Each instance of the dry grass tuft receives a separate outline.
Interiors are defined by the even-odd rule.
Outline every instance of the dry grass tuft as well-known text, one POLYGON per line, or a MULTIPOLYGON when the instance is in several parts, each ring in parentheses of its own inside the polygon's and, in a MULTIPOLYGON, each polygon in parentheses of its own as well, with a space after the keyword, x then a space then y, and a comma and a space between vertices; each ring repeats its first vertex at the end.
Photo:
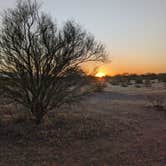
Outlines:
POLYGON ((154 95, 156 96, 147 96, 148 102, 149 102, 149 106, 156 109, 158 111, 166 111, 165 105, 165 101, 164 97, 159 95, 154 95))

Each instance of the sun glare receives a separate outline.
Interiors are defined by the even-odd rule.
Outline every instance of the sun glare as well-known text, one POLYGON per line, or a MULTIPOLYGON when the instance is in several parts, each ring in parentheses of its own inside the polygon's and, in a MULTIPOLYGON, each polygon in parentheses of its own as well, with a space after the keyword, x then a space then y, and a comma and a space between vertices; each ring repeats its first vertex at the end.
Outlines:
POLYGON ((98 72, 95 76, 101 78, 105 76, 106 76, 106 74, 102 72, 98 72))

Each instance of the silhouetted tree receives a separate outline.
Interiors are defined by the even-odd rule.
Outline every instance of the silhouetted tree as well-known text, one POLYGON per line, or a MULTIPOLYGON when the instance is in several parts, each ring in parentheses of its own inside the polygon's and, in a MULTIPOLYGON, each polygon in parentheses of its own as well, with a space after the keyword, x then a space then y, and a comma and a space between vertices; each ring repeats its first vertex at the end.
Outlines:
POLYGON ((80 64, 90 61, 101 61, 105 59, 105 47, 99 42, 95 41, 94 37, 85 31, 78 25, 72 21, 67 21, 63 27, 59 29, 49 16, 41 12, 37 3, 28 0, 18 2, 16 8, 6 10, 4 13, 1 26, 0 37, 0 70, 2 75, 8 80, 2 87, 8 97, 14 102, 21 104, 30 110, 36 119, 37 124, 41 123, 43 116, 51 109, 58 108, 64 104, 70 104, 76 101, 81 96, 87 92, 83 92, 79 89, 89 82, 80 67, 80 64))

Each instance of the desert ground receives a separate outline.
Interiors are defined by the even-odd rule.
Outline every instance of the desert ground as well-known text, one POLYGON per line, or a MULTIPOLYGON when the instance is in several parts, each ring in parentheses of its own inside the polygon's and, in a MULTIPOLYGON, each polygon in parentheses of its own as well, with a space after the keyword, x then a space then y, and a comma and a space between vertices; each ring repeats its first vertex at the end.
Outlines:
POLYGON ((155 84, 151 87, 141 87, 137 88, 133 86, 123 87, 108 84, 102 92, 97 92, 87 97, 84 101, 79 104, 69 108, 65 107, 58 111, 49 113, 45 118, 45 122, 40 126, 36 127, 31 118, 26 118, 26 121, 22 110, 23 108, 13 106, 4 99, 6 98, 1 99, 0 108, 1 113, 0 130, 0 166, 166 166, 166 113, 164 104, 166 95, 166 88, 160 84, 155 84), (161 105, 163 109, 154 106, 154 101, 161 105))

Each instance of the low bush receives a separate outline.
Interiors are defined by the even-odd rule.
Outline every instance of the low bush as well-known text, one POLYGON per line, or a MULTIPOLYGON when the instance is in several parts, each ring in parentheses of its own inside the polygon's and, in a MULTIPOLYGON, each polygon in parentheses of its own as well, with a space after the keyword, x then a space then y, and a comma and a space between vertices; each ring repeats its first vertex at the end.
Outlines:
POLYGON ((155 108, 157 111, 166 111, 165 106, 164 102, 165 103, 163 96, 147 96, 148 101, 151 107, 155 108))
POLYGON ((152 85, 151 80, 147 79, 144 81, 144 86, 148 88, 151 87, 152 87, 152 85))
POLYGON ((106 83, 102 81, 98 81, 95 83, 94 84, 92 88, 92 91, 95 92, 102 92, 106 86, 106 83))
POLYGON ((137 84, 135 84, 136 89, 137 88, 141 88, 141 85, 137 84))
POLYGON ((128 87, 128 83, 123 82, 122 84, 121 82, 121 86, 124 87, 128 87))
POLYGON ((143 82, 143 80, 141 79, 136 79, 135 82, 137 84, 142 84, 143 82))

